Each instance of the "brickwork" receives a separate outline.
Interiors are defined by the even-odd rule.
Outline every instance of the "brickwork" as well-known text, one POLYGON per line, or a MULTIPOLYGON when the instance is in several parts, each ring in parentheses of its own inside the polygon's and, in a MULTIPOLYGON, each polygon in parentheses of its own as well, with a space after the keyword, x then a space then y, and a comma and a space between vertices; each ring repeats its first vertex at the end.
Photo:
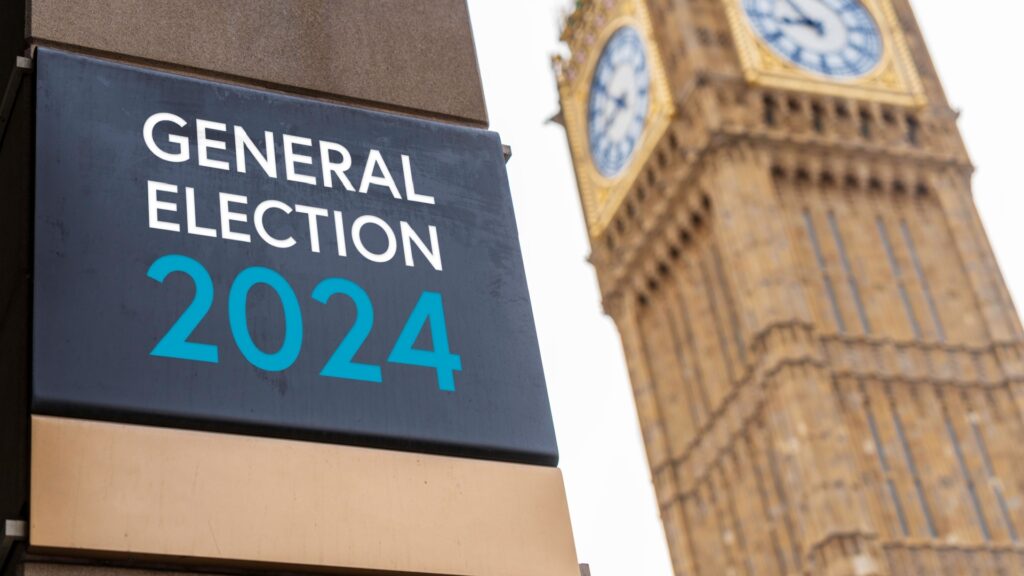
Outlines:
MULTIPOLYGON (((677 575, 823 575, 1012 574, 1024 572, 1024 448, 1024 333, 971 199, 971 165, 907 0, 891 0, 929 104, 915 108, 750 85, 741 73, 721 0, 649 0, 648 5, 677 110, 671 126, 650 155, 609 226, 592 238, 592 255, 607 310, 619 327, 627 357, 652 475, 677 575)), ((606 2, 582 2, 562 34, 574 56, 557 66, 560 80, 580 72, 606 2)))

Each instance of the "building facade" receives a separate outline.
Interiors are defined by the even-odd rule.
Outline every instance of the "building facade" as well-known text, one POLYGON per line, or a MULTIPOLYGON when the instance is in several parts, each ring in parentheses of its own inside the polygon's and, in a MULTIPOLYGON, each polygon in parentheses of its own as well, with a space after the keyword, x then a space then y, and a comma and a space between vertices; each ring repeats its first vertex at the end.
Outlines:
POLYGON ((1024 368, 1021 325, 972 201, 970 161, 908 0, 583 0, 567 18, 562 38, 569 51, 553 61, 604 305, 620 330, 664 527, 677 575, 835 575, 1014 574, 1024 572, 1024 448, 1024 368))

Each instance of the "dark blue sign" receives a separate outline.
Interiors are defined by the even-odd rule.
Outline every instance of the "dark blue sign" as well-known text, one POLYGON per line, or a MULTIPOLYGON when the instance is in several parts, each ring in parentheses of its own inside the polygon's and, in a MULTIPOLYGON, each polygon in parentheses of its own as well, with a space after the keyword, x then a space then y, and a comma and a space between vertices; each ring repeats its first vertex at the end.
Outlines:
POLYGON ((290 437, 554 465, 557 450, 500 141, 494 133, 227 85, 40 48, 37 63, 37 95, 33 409, 38 413, 290 437))

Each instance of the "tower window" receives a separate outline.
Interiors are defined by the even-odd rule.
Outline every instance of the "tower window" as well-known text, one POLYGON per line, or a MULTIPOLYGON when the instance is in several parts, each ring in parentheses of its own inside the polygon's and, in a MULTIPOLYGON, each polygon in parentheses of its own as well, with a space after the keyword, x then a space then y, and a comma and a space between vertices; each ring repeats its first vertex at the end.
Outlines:
POLYGON ((955 456, 972 505, 984 539, 987 542, 991 541, 991 534, 975 484, 965 459, 960 439, 952 423, 948 408, 942 397, 942 391, 936 390, 942 409, 945 427, 954 451, 955 456))
POLYGON ((886 485, 896 513, 903 537, 908 536, 909 532, 905 511, 892 475, 884 443, 881 438, 878 425, 871 404, 870 398, 867 394, 863 382, 860 386, 861 396, 865 399, 864 406, 877 457, 886 480, 886 485))
MULTIPOLYGON (((1005 524, 1012 541, 1018 543, 1018 535, 1009 510, 998 475, 995 470, 983 435, 975 418, 968 418, 978 451, 982 458, 988 478, 988 483, 996 497, 1005 524)), ((962 403, 967 404, 967 396, 961 390, 962 403)))
POLYGON ((834 287, 829 272, 818 238, 811 213, 806 208, 803 212, 803 218, 806 231, 810 240, 814 255, 823 279, 824 286, 833 312, 838 332, 842 334, 846 332, 845 324, 839 307, 834 287))
POLYGON ((862 110, 860 114, 860 133, 863 138, 870 139, 872 135, 871 116, 867 110, 862 110))
POLYGON ((824 132, 824 111, 821 105, 817 102, 813 103, 811 108, 812 112, 812 120, 814 131, 820 134, 824 132))
POLYGON ((886 394, 888 398, 889 409, 893 422, 893 426, 896 432, 903 454, 905 463, 911 475, 920 507, 924 517, 928 535, 932 538, 936 538, 938 534, 934 523, 930 505, 927 499, 925 491, 910 444, 903 427, 902 420, 899 415, 897 406, 890 387, 886 387, 886 394))
POLYGON ((909 114, 906 118, 907 142, 913 146, 919 146, 919 132, 920 126, 916 117, 909 114))
POLYGON ((763 119, 765 124, 769 126, 774 126, 776 122, 777 108, 777 104, 774 98, 769 95, 765 95, 763 102, 763 119))
POLYGON ((835 216, 834 212, 830 210, 827 214, 827 219, 838 254, 840 258, 840 262, 849 287, 850 293, 853 298, 862 330, 864 334, 870 334, 872 330, 867 313, 862 299, 858 282, 850 262, 840 229, 838 221, 835 216))

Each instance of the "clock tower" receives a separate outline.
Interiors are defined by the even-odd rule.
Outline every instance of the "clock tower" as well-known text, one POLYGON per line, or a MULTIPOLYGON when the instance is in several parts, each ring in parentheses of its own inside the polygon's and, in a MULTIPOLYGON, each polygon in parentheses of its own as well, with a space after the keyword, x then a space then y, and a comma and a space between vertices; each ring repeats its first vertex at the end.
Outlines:
POLYGON ((564 24, 567 54, 554 60, 562 108, 605 308, 621 333, 663 523, 677 575, 825 575, 1014 574, 1024 572, 1024 447, 1024 333, 973 204, 970 185, 972 167, 908 0, 580 0, 564 24))

